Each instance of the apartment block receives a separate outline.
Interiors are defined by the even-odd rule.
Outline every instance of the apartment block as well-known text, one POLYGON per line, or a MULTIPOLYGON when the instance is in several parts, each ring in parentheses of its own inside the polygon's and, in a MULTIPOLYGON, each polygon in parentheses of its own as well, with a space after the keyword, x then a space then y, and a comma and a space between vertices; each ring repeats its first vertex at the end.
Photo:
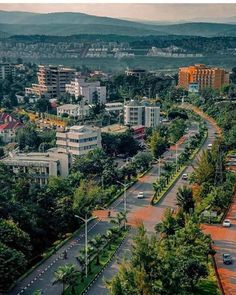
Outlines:
POLYGON ((196 87, 197 84, 199 90, 201 90, 205 88, 219 89, 224 85, 228 85, 229 83, 229 73, 225 70, 220 68, 214 67, 208 67, 203 64, 196 64, 192 66, 179 68, 178 81, 178 86, 181 87, 185 88, 187 90, 191 89, 192 84, 196 87))
POLYGON ((78 156, 84 155, 93 150, 97 148, 101 148, 102 147, 101 142, 101 129, 96 127, 90 126, 80 126, 76 125, 76 126, 69 127, 69 128, 63 131, 57 132, 56 135, 57 140, 56 142, 57 146, 62 152, 69 153, 73 155, 78 156))
POLYGON ((14 76, 16 71, 16 69, 15 64, 7 63, 0 63, 0 80, 4 80, 5 79, 10 75, 14 76))
POLYGON ((33 153, 35 152, 25 154, 23 153, 9 153, 8 157, 1 160, 1 161, 10 168, 14 176, 20 175, 24 174, 25 175, 34 182, 40 184, 40 186, 46 185, 50 176, 57 176, 64 177, 68 176, 69 172, 70 154, 62 153, 55 150, 49 151, 45 153, 33 153))
POLYGON ((142 125, 146 127, 155 127, 159 125, 160 119, 160 107, 145 101, 141 102, 136 101, 134 100, 129 101, 124 107, 124 124, 133 126, 136 125, 142 125))
POLYGON ((75 77, 76 75, 76 70, 71 68, 67 68, 60 66, 43 65, 39 65, 38 70, 37 77, 38 75, 38 84, 32 84, 32 87, 28 88, 25 88, 25 93, 28 94, 32 94, 37 96, 41 96, 44 95, 49 98, 58 97, 62 96, 66 91, 66 84, 70 83, 75 77))
POLYGON ((57 116, 61 116, 64 114, 68 114, 68 116, 75 117, 79 118, 80 119, 89 115, 91 107, 88 105, 83 105, 77 104, 79 105, 71 104, 67 104, 57 107, 57 116))
POLYGON ((96 102, 96 101, 100 103, 105 103, 106 101, 106 87, 104 86, 100 86, 100 82, 99 81, 91 82, 86 82, 85 79, 77 78, 76 78, 68 84, 66 86, 66 92, 70 94, 75 96, 75 98, 78 98, 79 96, 83 96, 84 101, 88 103, 88 104, 92 104, 96 102))

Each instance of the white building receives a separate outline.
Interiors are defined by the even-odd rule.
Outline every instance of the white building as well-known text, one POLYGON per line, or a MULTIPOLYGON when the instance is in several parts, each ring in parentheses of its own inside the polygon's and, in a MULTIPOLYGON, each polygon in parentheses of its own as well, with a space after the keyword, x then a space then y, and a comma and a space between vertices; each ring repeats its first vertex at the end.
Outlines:
POLYGON ((123 111, 124 105, 123 103, 119 102, 115 102, 111 103, 106 103, 105 106, 105 110, 110 113, 119 113, 123 111))
POLYGON ((106 87, 104 86, 100 86, 100 82, 99 81, 93 82, 87 82, 86 83, 84 79, 81 79, 77 78, 70 83, 71 84, 66 84, 66 92, 70 94, 75 96, 75 98, 78 98, 79 96, 83 96, 85 101, 89 104, 93 104, 96 100, 101 103, 105 103, 106 101, 106 87))
POLYGON ((90 111, 90 106, 88 105, 82 105, 84 106, 77 104, 79 105, 70 104, 67 104, 57 107, 57 116, 61 116, 64 114, 68 114, 68 116, 80 118, 84 117, 89 115, 90 111))
POLYGON ((66 152, 78 156, 87 154, 88 152, 97 148, 101 148, 101 132, 100 128, 89 126, 73 126, 66 129, 67 130, 61 132, 57 132, 56 135, 57 140, 56 142, 57 146, 62 152, 66 152))
POLYGON ((12 153, 6 158, 2 159, 1 162, 10 167, 15 176, 24 174, 33 181, 40 184, 41 186, 47 184, 49 176, 56 176, 67 177, 69 173, 69 168, 70 158, 69 154, 62 153, 58 151, 52 150, 54 151, 49 151, 45 153, 33 153, 35 152, 25 154, 21 153, 14 154, 12 153))
POLYGON ((144 107, 140 102, 133 100, 129 101, 124 107, 124 124, 127 125, 144 125, 144 107))
POLYGON ((160 121, 160 107, 157 106, 144 101, 143 102, 139 102, 134 100, 129 101, 124 107, 124 124, 134 126, 138 125, 142 125, 146 127, 155 127, 159 125, 160 121))
POLYGON ((160 107, 156 106, 145 106, 145 127, 155 127, 159 125, 160 121, 160 107))

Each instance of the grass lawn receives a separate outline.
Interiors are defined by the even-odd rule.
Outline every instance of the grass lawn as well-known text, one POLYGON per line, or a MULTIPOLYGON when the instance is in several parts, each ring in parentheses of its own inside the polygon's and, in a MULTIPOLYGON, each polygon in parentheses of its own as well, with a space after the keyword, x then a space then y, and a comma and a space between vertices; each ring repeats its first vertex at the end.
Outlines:
POLYGON ((195 293, 193 294, 198 295, 221 295, 220 289, 219 289, 216 276, 215 277, 215 273, 212 263, 208 263, 208 266, 209 274, 207 278, 200 281, 198 285, 198 287, 195 293))
POLYGON ((100 263, 99 265, 96 265, 96 259, 93 260, 91 264, 91 272, 89 273, 87 278, 84 278, 84 282, 81 282, 81 278, 79 275, 78 282, 78 283, 75 289, 77 293, 72 293, 70 288, 67 289, 64 294, 67 295, 79 295, 83 293, 83 292, 87 287, 93 280, 95 277, 103 268, 110 260, 110 259, 115 252, 119 246, 124 237, 128 234, 128 233, 127 229, 126 231, 122 231, 122 232, 121 236, 111 243, 110 244, 110 248, 108 244, 102 252, 99 257, 100 263))

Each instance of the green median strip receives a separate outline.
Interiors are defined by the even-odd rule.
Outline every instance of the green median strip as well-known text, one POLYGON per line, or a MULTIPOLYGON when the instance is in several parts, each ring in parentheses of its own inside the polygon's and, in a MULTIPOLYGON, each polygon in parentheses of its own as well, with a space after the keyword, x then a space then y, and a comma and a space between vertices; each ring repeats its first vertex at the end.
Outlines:
POLYGON ((85 294, 88 289, 96 280, 101 275, 103 271, 108 265, 114 257, 117 252, 119 248, 123 243, 129 232, 128 228, 127 230, 125 230, 121 231, 121 235, 115 240, 106 245, 106 247, 104 248, 99 256, 99 260, 100 262, 98 266, 96 263, 96 259, 93 260, 90 265, 91 270, 88 274, 88 277, 83 279, 82 280, 81 275, 78 276, 78 280, 77 284, 74 289, 75 289, 75 293, 72 292, 72 287, 67 288, 67 289, 64 294, 67 295, 80 295, 85 294))

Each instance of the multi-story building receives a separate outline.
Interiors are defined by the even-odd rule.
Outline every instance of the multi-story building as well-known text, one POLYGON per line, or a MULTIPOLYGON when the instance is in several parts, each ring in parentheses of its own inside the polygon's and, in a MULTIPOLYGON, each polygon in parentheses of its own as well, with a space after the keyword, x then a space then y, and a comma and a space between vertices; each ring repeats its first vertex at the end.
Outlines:
POLYGON ((144 76, 146 75, 147 71, 144 69, 127 69, 125 72, 126 76, 132 76, 136 77, 140 79, 144 76))
POLYGON ((118 114, 122 112, 124 107, 124 104, 120 102, 114 102, 112 103, 106 103, 105 106, 105 110, 110 113, 113 113, 118 114))
POLYGON ((155 127, 159 124, 160 120, 160 107, 157 106, 144 101, 143 102, 139 102, 134 100, 129 101, 124 107, 124 124, 133 126, 134 125, 142 125, 146 127, 155 127))
POLYGON ((82 126, 74 126, 70 127, 64 131, 58 132, 56 134, 57 141, 56 142, 57 146, 62 152, 69 153, 76 156, 84 155, 88 153, 88 152, 97 148, 101 148, 101 132, 100 128, 89 126, 84 126, 86 125, 82 126))
POLYGON ((197 85, 198 90, 201 90, 208 87, 214 89, 219 89, 224 85, 228 85, 229 83, 229 73, 225 70, 220 68, 214 67, 208 67, 203 64, 195 64, 195 65, 187 67, 183 67, 179 69, 178 86, 185 88, 187 90, 191 89, 192 84, 195 88, 197 85))
POLYGON ((68 116, 80 118, 87 116, 90 114, 90 109, 92 108, 88 105, 83 105, 77 104, 79 105, 70 104, 67 104, 57 107, 57 114, 58 116, 62 116, 64 114, 68 114, 68 116))
POLYGON ((23 124, 18 120, 17 120, 10 115, 6 113, 0 113, 0 134, 1 140, 5 143, 9 143, 14 141, 15 139, 16 133, 19 128, 23 128, 23 124))
POLYGON ((6 79, 7 77, 11 75, 14 76, 15 74, 16 69, 15 64, 7 63, 0 63, 0 80, 6 79))
POLYGON ((100 86, 100 82, 99 81, 91 82, 85 82, 85 79, 77 78, 76 78, 68 84, 66 86, 66 92, 72 95, 76 97, 74 98, 78 98, 79 96, 83 96, 84 101, 85 101, 90 104, 97 102, 101 103, 105 103, 106 101, 106 87, 104 86, 100 86))
POLYGON ((4 164, 10 167, 16 178, 18 174, 19 175, 25 175, 33 181, 41 185, 41 186, 47 184, 49 176, 57 176, 64 177, 68 176, 69 172, 69 168, 70 158, 69 154, 59 152, 54 150, 53 151, 49 151, 45 153, 33 153, 35 152, 25 154, 21 153, 10 153, 8 157, 1 160, 4 164))
POLYGON ((66 89, 66 84, 70 83, 75 77, 76 75, 76 70, 71 68, 67 68, 60 66, 53 66, 39 65, 37 76, 38 76, 38 84, 32 84, 32 87, 28 88, 25 88, 25 93, 28 94, 33 94, 39 96, 45 95, 46 96, 50 98, 57 97, 59 97, 65 93, 66 89))

